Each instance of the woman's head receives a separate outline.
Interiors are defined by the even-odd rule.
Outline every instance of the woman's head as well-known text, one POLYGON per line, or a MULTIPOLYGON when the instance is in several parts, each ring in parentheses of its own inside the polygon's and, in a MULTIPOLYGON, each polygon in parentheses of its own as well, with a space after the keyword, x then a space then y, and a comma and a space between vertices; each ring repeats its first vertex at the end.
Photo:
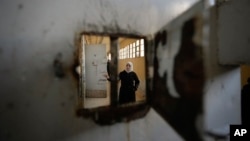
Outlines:
POLYGON ((133 63, 131 62, 127 62, 126 65, 126 71, 129 72, 133 71, 133 63))

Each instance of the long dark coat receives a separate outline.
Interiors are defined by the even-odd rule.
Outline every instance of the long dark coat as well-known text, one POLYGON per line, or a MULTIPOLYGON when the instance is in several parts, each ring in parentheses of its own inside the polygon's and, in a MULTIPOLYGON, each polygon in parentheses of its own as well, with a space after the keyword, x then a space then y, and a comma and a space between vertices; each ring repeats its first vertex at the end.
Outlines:
POLYGON ((136 91, 138 87, 140 82, 136 73, 132 71, 133 72, 129 72, 129 73, 124 70, 125 71, 123 71, 119 73, 119 77, 121 81, 121 85, 119 93, 119 104, 122 104, 131 102, 135 102, 136 98, 135 100, 135 91, 136 91))

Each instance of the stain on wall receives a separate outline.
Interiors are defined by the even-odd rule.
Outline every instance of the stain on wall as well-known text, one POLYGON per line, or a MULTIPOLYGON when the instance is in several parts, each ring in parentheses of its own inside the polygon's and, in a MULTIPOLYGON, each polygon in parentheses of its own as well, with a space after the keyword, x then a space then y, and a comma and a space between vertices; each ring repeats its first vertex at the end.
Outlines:
MULTIPOLYGON (((198 0, 184 0, 176 2, 163 0, 135 1, 120 1, 110 0, 106 3, 101 0, 94 1, 90 0, 86 1, 50 0, 36 1, 24 0, 16 1, 0 0, 0 12, 1 26, 0 45, 2 49, 0 57, 1 98, 0 107, 1 112, 0 119, 0 140, 36 140, 38 141, 51 140, 119 140, 123 141, 127 140, 124 129, 125 123, 107 127, 100 127, 93 122, 89 120, 79 118, 75 115, 76 103, 78 92, 77 79, 73 76, 75 60, 75 35, 83 31, 100 33, 105 32, 114 34, 119 32, 132 34, 147 35, 152 35, 161 27, 187 9, 198 0), (56 56, 60 51, 63 55, 61 60, 64 74, 63 79, 59 79, 55 74, 53 63, 56 56), (14 103, 13 110, 6 108, 9 102, 14 103), (161 15, 165 12, 165 16, 161 15)), ((159 130, 158 125, 163 129, 171 129, 160 117, 157 113, 153 112, 149 118, 142 122, 149 123, 150 120, 154 128, 147 130, 150 134, 139 138, 143 140, 150 138, 164 140, 171 137, 178 138, 174 131, 170 133, 165 130, 159 130), (163 134, 160 136, 153 131, 158 131, 163 134)), ((140 125, 140 121, 134 121, 133 126, 128 128, 136 129, 136 125, 140 125)), ((137 135, 130 135, 131 139, 137 135)), ((143 134, 145 128, 141 128, 143 134)))
POLYGON ((61 59, 62 59, 62 54, 60 53, 58 53, 55 58, 54 63, 53 61, 54 71, 55 76, 59 78, 63 78, 65 75, 63 65, 63 63, 61 59))
POLYGON ((202 114, 202 106, 203 88, 205 80, 205 74, 203 65, 202 54, 202 48, 194 42, 194 36, 197 32, 196 29, 202 27, 197 27, 196 24, 198 18, 194 17, 184 22, 181 29, 180 46, 178 51, 173 61, 173 78, 168 78, 169 76, 167 71, 160 75, 159 72, 160 65, 167 65, 163 63, 159 63, 159 61, 164 61, 162 58, 158 57, 157 50, 159 48, 171 48, 171 44, 168 43, 168 38, 172 37, 170 36, 166 30, 161 31, 156 34, 155 39, 155 49, 154 68, 156 73, 154 73, 153 94, 154 92, 153 101, 153 106, 175 129, 175 130, 187 140, 201 140, 201 137, 198 133, 197 127, 195 125, 198 115, 202 114), (169 90, 169 86, 167 83, 166 79, 171 79, 174 83, 175 88, 179 96, 180 97, 175 97, 171 94, 169 90))
POLYGON ((182 30, 181 46, 179 51, 175 58, 174 71, 174 77, 173 77, 175 84, 176 89, 180 96, 180 105, 178 106, 177 113, 175 120, 179 119, 178 128, 182 130, 181 132, 190 139, 202 140, 198 136, 197 130, 195 126, 196 119, 198 115, 202 114, 202 105, 203 91, 205 79, 205 75, 202 56, 202 52, 201 47, 194 43, 193 39, 195 32, 196 27, 195 26, 196 19, 194 18, 184 23, 182 30))

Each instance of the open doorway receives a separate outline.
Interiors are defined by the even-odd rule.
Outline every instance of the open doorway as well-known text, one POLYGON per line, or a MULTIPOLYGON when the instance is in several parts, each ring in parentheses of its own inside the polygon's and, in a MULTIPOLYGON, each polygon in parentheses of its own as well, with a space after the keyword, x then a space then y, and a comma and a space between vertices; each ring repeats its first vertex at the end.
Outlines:
MULTIPOLYGON (((129 62, 133 63, 133 70, 137 75, 139 79, 140 83, 135 93, 136 103, 145 101, 146 97, 145 86, 146 88, 145 69, 145 60, 144 43, 144 39, 132 38, 126 38, 122 37, 120 38, 119 39, 119 63, 118 72, 122 72, 125 68, 126 64, 129 62)), ((119 83, 118 87, 120 87, 121 83, 119 83)))
POLYGON ((82 53, 80 58, 82 74, 82 83, 81 83, 83 99, 83 104, 84 108, 92 108, 111 105, 110 104, 110 94, 109 84, 103 76, 103 75, 107 73, 107 56, 106 51, 107 53, 110 49, 110 40, 109 36, 89 35, 83 35, 82 38, 82 53))
POLYGON ((145 42, 143 38, 135 37, 132 38, 128 37, 118 36, 114 38, 109 36, 103 35, 87 34, 83 34, 81 40, 80 63, 80 96, 82 100, 83 106, 85 109, 89 109, 101 107, 116 106, 133 105, 142 103, 146 102, 146 77, 145 48, 145 42), (121 83, 121 79, 119 79, 119 73, 125 70, 126 62, 133 62, 133 70, 137 75, 139 79, 140 83, 135 92, 135 102, 131 102, 124 104, 119 104, 119 98, 121 83), (105 76, 105 74, 111 75, 117 80, 110 82, 105 76))

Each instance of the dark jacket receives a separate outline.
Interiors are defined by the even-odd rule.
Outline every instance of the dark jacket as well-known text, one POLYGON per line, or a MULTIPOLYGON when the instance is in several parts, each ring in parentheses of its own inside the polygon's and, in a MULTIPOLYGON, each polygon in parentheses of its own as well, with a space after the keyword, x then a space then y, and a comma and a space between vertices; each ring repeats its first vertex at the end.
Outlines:
POLYGON ((121 81, 121 85, 119 93, 119 104, 122 104, 131 102, 135 102, 136 98, 135 100, 135 91, 136 91, 138 87, 140 82, 136 73, 134 72, 133 71, 128 73, 125 70, 119 73, 119 77, 121 81))

